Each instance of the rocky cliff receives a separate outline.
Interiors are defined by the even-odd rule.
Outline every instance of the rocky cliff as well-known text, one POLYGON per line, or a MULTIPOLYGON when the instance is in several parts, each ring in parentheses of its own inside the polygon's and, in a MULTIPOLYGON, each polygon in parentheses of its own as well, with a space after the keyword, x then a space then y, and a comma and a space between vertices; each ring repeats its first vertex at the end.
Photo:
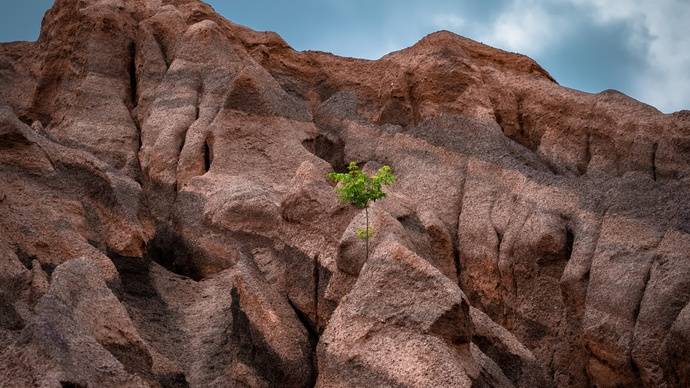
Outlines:
POLYGON ((194 0, 58 0, 44 18, 39 41, 0 44, 0 385, 11 387, 177 387, 238 386, 545 387, 687 387, 690 376, 690 111, 665 114, 615 91, 590 94, 562 87, 532 59, 483 45, 448 32, 433 33, 411 47, 371 61, 293 50, 275 33, 256 32, 221 18, 211 7, 194 0), (369 212, 376 232, 368 262, 355 232, 364 214, 338 202, 325 175, 355 159, 368 171, 388 163, 399 179, 369 212))

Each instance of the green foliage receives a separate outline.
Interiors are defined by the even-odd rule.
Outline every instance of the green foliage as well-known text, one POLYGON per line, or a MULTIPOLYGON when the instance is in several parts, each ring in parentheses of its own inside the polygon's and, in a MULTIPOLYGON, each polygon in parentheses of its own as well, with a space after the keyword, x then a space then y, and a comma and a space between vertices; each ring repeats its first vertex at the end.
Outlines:
POLYGON ((349 163, 347 173, 338 173, 334 172, 327 175, 331 180, 340 184, 335 189, 342 201, 349 203, 359 208, 366 208, 371 201, 375 201, 386 196, 381 187, 395 183, 395 176, 392 172, 390 167, 386 165, 382 167, 371 177, 364 173, 354 161, 349 163))
POLYGON ((374 232, 372 227, 369 227, 365 228, 360 228, 356 229, 356 234, 359 239, 363 240, 367 240, 373 236, 374 232))
POLYGON ((360 228, 356 229, 356 236, 366 242, 366 255, 367 261, 369 256, 369 240, 373 235, 373 229, 369 227, 368 207, 369 203, 385 197, 386 195, 382 188, 383 186, 393 184, 396 178, 389 166, 385 165, 378 170, 373 176, 369 176, 363 172, 356 162, 353 161, 348 164, 348 173, 338 173, 334 172, 328 174, 329 179, 339 184, 334 188, 342 201, 364 209, 366 218, 366 228, 360 228))

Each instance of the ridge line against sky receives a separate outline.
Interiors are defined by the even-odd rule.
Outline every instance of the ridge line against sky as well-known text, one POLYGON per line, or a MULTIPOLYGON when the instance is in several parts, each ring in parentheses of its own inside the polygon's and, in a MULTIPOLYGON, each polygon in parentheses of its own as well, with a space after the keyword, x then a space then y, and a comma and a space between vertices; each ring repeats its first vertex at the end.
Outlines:
MULTIPOLYGON (((389 52, 410 46, 427 34, 442 29, 506 50, 522 53, 534 59, 563 86, 594 93, 607 89, 615 89, 668 113, 690 107, 690 0, 487 0, 481 1, 459 0, 380 0, 373 2, 365 0, 206 0, 216 11, 228 19, 256 30, 276 31, 296 50, 319 50, 345 56, 375 59, 389 52)), ((0 15, 0 41, 33 40, 37 38, 43 13, 52 5, 52 0, 36 0, 24 1, 2 0, 3 11, 0 15)))

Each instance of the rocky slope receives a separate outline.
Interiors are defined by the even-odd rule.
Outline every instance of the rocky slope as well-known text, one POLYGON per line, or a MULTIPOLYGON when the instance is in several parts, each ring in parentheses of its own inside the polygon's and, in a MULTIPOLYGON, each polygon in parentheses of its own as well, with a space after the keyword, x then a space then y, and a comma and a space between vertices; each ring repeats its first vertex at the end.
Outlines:
POLYGON ((500 51, 444 31, 432 34, 411 47, 372 61, 338 57, 322 52, 295 52, 277 34, 256 32, 223 19, 208 6, 194 0, 58 0, 45 16, 39 41, 0 44, 0 381, 2 386, 130 387, 285 386, 543 387, 688 386, 690 374, 690 111, 667 115, 615 91, 587 94, 559 86, 543 68, 525 56, 500 51), (370 170, 389 163, 399 177, 386 199, 373 205, 373 253, 367 263, 354 233, 364 215, 338 202, 325 174, 354 159, 370 170))

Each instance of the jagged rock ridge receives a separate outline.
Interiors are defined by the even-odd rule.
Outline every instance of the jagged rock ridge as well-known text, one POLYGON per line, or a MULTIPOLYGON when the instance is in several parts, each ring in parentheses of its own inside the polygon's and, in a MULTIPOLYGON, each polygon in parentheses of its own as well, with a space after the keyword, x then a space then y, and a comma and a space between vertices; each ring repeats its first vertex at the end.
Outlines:
POLYGON ((295 52, 277 34, 252 31, 221 18, 209 6, 194 0, 58 0, 45 17, 38 41, 0 44, 0 354, 0 381, 10 386, 464 386, 531 387, 686 386, 690 380, 690 114, 686 110, 668 115, 612 90, 592 95, 564 88, 530 58, 491 48, 447 32, 432 33, 413 46, 372 61, 338 57, 322 52, 295 52), (386 198, 371 209, 375 234, 368 263, 354 235, 363 214, 338 202, 324 174, 352 159, 371 169, 389 163, 399 177, 386 198))

